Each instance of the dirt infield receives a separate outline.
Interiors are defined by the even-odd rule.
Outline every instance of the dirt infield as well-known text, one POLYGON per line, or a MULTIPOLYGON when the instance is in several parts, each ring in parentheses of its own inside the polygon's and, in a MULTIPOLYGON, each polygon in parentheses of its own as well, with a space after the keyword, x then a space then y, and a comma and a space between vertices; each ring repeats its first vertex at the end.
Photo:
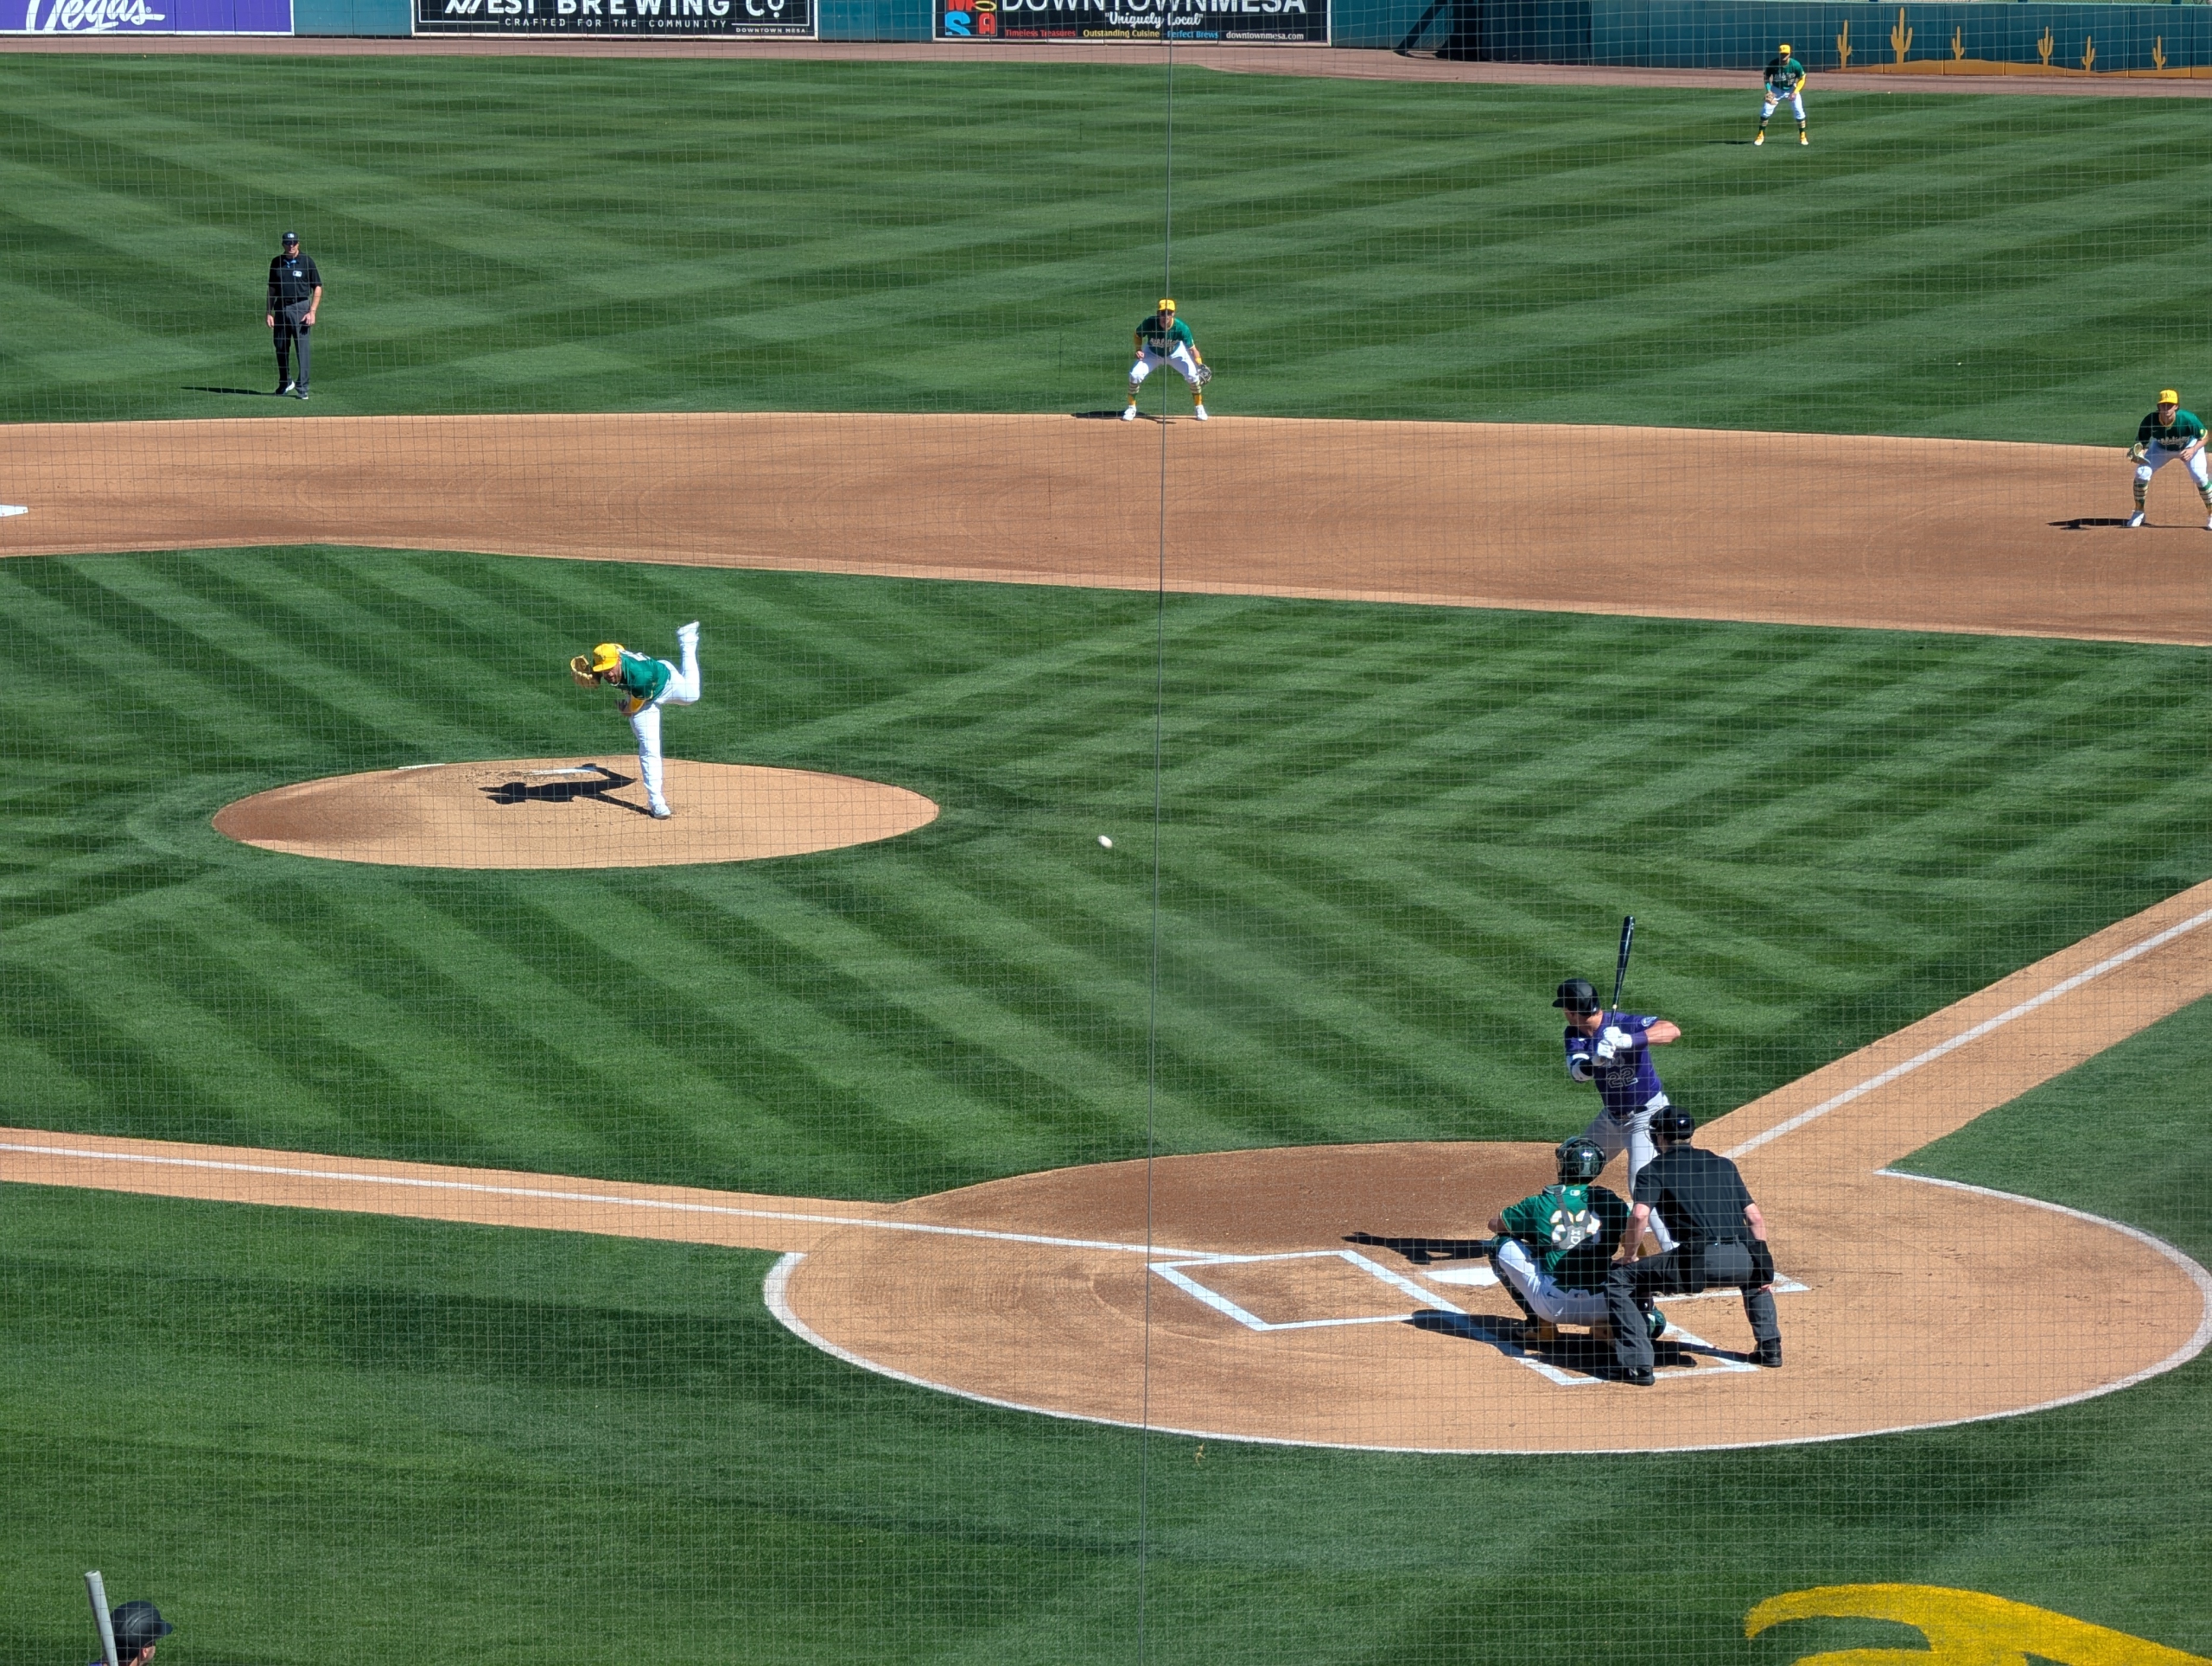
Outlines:
POLYGON ((936 819, 938 805, 907 789, 819 772, 667 760, 664 781, 675 817, 656 822, 648 814, 632 757, 443 763, 316 780, 270 790, 227 805, 213 817, 216 830, 241 843, 287 854, 377 864, 469 868, 569 869, 741 862, 825 850, 895 837, 936 819))
POLYGON ((1007 582, 1808 624, 2212 644, 2212 537, 2183 477, 2156 483, 2152 529, 2126 532, 2127 468, 2117 448, 1702 430, 1222 418, 1166 426, 1054 416, 724 414, 281 419, 10 427, 0 457, 0 495, 32 509, 0 523, 0 555, 321 543, 1007 582), (1168 544, 1161 550, 1163 446, 1168 544))
POLYGON ((817 1345, 864 1368, 1004 1406, 1216 1438, 1464 1453, 1659 1450, 1822 1440, 2010 1415, 2113 1390, 2190 1359, 2212 1339, 2212 1275, 2146 1236, 2050 1205, 1887 1173, 1883 1167, 2212 990, 2212 883, 2162 903, 1708 1126, 1701 1141, 1737 1154, 1775 1225, 1787 1366, 1768 1373, 1742 1361, 1749 1333, 1731 1296, 1668 1302, 1679 1339, 1649 1391, 1599 1383, 1587 1342, 1531 1350, 1478 1267, 1417 1266, 1380 1248, 1350 1249, 1344 1235, 1465 1236, 1499 1205, 1548 1179, 1547 1147, 1501 1144, 1321 1147, 1215 1154, 1029 1174, 896 1205, 841 1202, 0 1129, 0 1179, 28 1183, 779 1250, 766 1295, 779 1319, 817 1345))
MULTIPOLYGON (((1251 47, 1097 42, 1000 43, 913 41, 848 42, 700 38, 559 40, 524 36, 372 38, 231 37, 221 41, 132 35, 67 36, 10 36, 6 52, 162 54, 385 57, 439 55, 890 62, 1116 65, 1124 67, 1192 68, 1230 73, 1484 85, 1756 90, 1758 72, 1450 61, 1369 48, 1291 46, 1251 47)), ((1929 60, 1903 66, 1821 73, 1816 84, 1821 92, 2001 92, 2044 96, 2212 97, 2212 71, 2177 69, 2096 73, 1929 60)))

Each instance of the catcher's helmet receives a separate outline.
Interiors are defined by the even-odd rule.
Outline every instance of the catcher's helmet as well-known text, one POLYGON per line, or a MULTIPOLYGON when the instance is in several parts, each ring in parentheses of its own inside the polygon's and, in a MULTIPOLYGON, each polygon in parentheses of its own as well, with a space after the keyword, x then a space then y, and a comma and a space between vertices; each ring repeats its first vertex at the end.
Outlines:
POLYGON ((1654 1137, 1677 1141, 1688 1140, 1694 1130, 1695 1122, 1685 1110, 1671 1104, 1652 1114, 1649 1126, 1654 1137))
POLYGON ((592 652, 590 668, 594 673, 602 673, 617 669, 623 650, 621 644, 610 642, 596 645, 592 652))
POLYGON ((1598 993, 1589 980, 1578 976, 1562 981, 1557 987, 1553 1006, 1579 1015, 1588 1014, 1599 1010, 1598 993))
POLYGON ((1594 1181, 1605 1167, 1606 1158, 1603 1148, 1595 1141, 1585 1136, 1577 1136, 1560 1144, 1555 1153, 1559 1181, 1561 1185, 1581 1185, 1594 1181))

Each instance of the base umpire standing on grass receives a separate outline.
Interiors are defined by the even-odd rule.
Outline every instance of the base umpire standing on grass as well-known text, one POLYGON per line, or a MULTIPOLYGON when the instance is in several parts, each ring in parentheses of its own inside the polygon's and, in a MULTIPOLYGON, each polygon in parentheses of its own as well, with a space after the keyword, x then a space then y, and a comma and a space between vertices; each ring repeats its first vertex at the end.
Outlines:
POLYGON ((323 290, 315 261, 300 251, 298 234, 289 231, 282 235, 283 251, 270 261, 267 292, 267 324, 272 328, 278 374, 277 395, 291 394, 303 401, 309 397, 309 338, 323 290), (289 349, 296 344, 298 373, 296 380, 289 371, 289 349))
POLYGON ((1780 1335, 1771 1285, 1775 1272, 1764 1219, 1732 1160, 1688 1144, 1694 1125, 1688 1113, 1671 1105, 1654 1114, 1649 1125, 1659 1152, 1634 1180, 1632 1218, 1604 1285, 1619 1376, 1625 1382, 1647 1387, 1654 1383, 1655 1349, 1643 1314, 1654 1297, 1669 1294, 1695 1294, 1714 1286, 1738 1288, 1756 1339, 1758 1364, 1777 1368, 1782 1363, 1780 1335), (1633 1258, 1646 1219, 1655 1206, 1673 1224, 1677 1241, 1675 1248, 1639 1261, 1633 1258))

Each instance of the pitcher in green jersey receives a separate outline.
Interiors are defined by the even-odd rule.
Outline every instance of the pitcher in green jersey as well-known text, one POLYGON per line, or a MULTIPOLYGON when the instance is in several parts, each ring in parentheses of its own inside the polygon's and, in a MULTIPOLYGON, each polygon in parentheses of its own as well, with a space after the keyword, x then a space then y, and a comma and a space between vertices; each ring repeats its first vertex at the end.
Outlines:
POLYGON ((620 710, 630 722, 638 743, 640 773, 646 791, 649 813, 654 819, 668 819, 673 814, 663 792, 663 762, 660 741, 660 711, 663 705, 690 705, 700 698, 701 676, 696 656, 700 624, 695 620, 679 628, 680 664, 640 654, 612 642, 598 644, 589 655, 578 654, 571 661, 571 674, 580 684, 609 686, 620 690, 620 710))

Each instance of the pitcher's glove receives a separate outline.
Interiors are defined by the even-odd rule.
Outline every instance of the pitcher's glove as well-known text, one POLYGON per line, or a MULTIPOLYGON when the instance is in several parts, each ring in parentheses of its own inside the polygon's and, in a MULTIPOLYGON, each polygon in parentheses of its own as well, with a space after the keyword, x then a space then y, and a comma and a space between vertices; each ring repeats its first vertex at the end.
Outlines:
POLYGON ((2139 442, 2130 448, 2127 455, 2131 461, 2139 464, 2147 461, 2147 445, 2139 442))
POLYGON ((597 686, 598 677, 592 672, 590 657, 581 653, 572 657, 569 664, 572 678, 579 686, 587 688, 597 686))
POLYGON ((1198 366, 1197 376, 1198 385, 1202 388, 1210 384, 1214 373, 1211 366, 1202 364, 1198 366))

